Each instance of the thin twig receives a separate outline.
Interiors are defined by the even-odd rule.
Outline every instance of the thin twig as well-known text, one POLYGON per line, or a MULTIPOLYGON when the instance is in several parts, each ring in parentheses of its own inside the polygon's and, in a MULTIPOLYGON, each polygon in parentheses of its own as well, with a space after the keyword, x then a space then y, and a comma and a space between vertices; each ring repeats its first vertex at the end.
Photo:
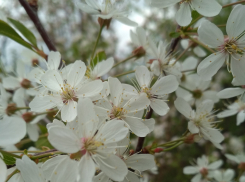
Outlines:
POLYGON ((20 170, 16 169, 7 177, 6 182, 8 182, 15 174, 19 172, 19 171, 20 170))
POLYGON ((47 33, 42 24, 36 12, 34 11, 33 10, 30 6, 26 0, 19 0, 20 4, 21 4, 32 21, 40 34, 50 51, 57 51, 57 50, 47 33))
POLYGON ((238 4, 243 3, 245 3, 245 0, 241 0, 243 1, 240 1, 233 3, 222 6, 222 8, 224 8, 238 4))

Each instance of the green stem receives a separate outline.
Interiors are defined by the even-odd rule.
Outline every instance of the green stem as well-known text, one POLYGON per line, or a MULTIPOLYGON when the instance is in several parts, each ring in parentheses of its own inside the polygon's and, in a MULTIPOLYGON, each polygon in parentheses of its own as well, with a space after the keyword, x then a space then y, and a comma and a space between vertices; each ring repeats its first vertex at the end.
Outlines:
POLYGON ((200 45, 206 49, 207 50, 211 52, 211 53, 215 53, 215 51, 211 49, 207 46, 201 42, 195 39, 190 36, 185 34, 186 36, 194 42, 200 45))
POLYGON ((20 159, 23 157, 13 154, 14 153, 10 153, 5 151, 0 150, 0 154, 1 152, 4 156, 4 154, 17 158, 21 158, 20 159))
POLYGON ((19 171, 20 170, 16 169, 7 177, 6 182, 8 182, 11 178, 11 177, 15 176, 13 175, 19 172, 19 171))
POLYGON ((192 93, 194 92, 186 88, 181 85, 179 85, 179 87, 192 93))
POLYGON ((121 64, 122 63, 123 63, 133 58, 138 57, 135 55, 131 55, 133 56, 130 56, 127 58, 115 64, 112 68, 113 68, 121 64))
POLYGON ((184 137, 181 138, 173 141, 172 141, 156 146, 159 147, 170 146, 174 145, 178 142, 180 142, 184 140, 186 138, 184 137))
POLYGON ((61 154, 64 152, 57 151, 56 152, 52 152, 41 155, 33 156, 30 158, 33 160, 47 157, 51 156, 55 154, 61 154))
MULTIPOLYGON (((24 153, 24 150, 20 151, 8 151, 6 152, 13 153, 24 153)), ((44 151, 26 151, 29 153, 39 153, 44 151)))
POLYGON ((118 77, 122 76, 133 73, 136 71, 134 70, 126 72, 125 72, 121 74, 116 75, 113 77, 118 77))
POLYGON ((222 8, 224 8, 238 4, 243 3, 245 3, 245 0, 243 0, 233 3, 222 6, 222 8))
POLYGON ((169 148, 165 149, 164 150, 164 151, 168 151, 173 149, 184 143, 185 142, 181 141, 180 142, 173 146, 169 148))
POLYGON ((16 108, 17 112, 18 110, 31 109, 29 107, 20 107, 16 108))
POLYGON ((93 52, 91 56, 90 62, 93 60, 94 56, 98 43, 101 36, 102 31, 104 27, 105 26, 100 26, 100 30, 98 35, 97 38, 96 42, 94 46, 93 52))
POLYGON ((188 28, 194 24, 204 16, 200 15, 199 17, 194 20, 186 27, 185 28, 184 30, 186 31, 188 28))
POLYGON ((173 65, 186 53, 193 44, 194 43, 190 43, 190 45, 178 56, 173 64, 173 65))

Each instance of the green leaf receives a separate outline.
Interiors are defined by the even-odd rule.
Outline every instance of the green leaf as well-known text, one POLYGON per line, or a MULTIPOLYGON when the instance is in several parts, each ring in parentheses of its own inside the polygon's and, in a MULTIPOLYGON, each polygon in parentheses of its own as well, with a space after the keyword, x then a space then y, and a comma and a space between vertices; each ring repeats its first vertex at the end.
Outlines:
POLYGON ((32 50, 32 49, 31 45, 22 38, 14 29, 5 22, 1 20, 0 21, 0 35, 3 35, 10 38, 11 39, 17 42, 27 48, 31 50, 32 50))
POLYGON ((42 149, 43 146, 47 147, 51 149, 53 149, 53 147, 50 143, 47 138, 39 138, 37 142, 35 142, 35 147, 39 149, 42 149))
POLYGON ((194 20, 200 16, 200 15, 197 11, 193 10, 195 11, 192 11, 192 19, 194 20))
POLYGON ((96 55, 90 64, 91 67, 93 68, 100 62, 104 60, 106 60, 106 55, 104 51, 102 51, 96 54, 96 55))
POLYGON ((19 30, 23 36, 35 46, 37 47, 37 42, 35 37, 33 33, 20 22, 16 20, 9 18, 8 19, 15 27, 15 28, 19 30))
POLYGON ((3 157, 4 158, 2 158, 6 165, 14 165, 16 163, 16 159, 12 156, 11 156, 6 153, 1 153, 3 157))
POLYGON ((171 38, 176 38, 180 36, 180 33, 178 32, 172 32, 169 34, 171 38))

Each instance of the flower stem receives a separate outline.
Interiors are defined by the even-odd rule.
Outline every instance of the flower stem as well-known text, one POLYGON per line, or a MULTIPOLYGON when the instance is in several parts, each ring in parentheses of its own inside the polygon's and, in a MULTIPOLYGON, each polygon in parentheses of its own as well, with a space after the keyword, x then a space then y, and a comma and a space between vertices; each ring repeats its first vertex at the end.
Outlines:
POLYGON ((183 89, 192 93, 194 92, 180 85, 178 86, 183 89))
POLYGON ((53 152, 55 151, 51 151, 51 152, 40 155, 32 156, 31 159, 33 160, 47 157, 51 156, 55 154, 61 154, 64 152, 57 151, 53 152))
POLYGON ((184 143, 185 142, 181 141, 180 142, 173 146, 169 148, 165 149, 164 150, 164 151, 168 151, 173 149, 184 143))
MULTIPOLYGON (((9 153, 24 153, 24 150, 20 151, 6 151, 9 153)), ((39 153, 44 151, 26 151, 29 153, 39 153)))
POLYGON ((113 77, 120 77, 125 75, 130 74, 135 72, 135 70, 130 71, 126 72, 125 72, 121 74, 116 75, 113 77))
POLYGON ((243 0, 233 3, 222 6, 222 8, 224 8, 238 4, 243 3, 245 3, 245 0, 243 0))
POLYGON ((194 43, 190 43, 190 45, 178 56, 173 64, 173 65, 186 53, 193 44, 194 43))
POLYGON ((180 142, 186 139, 185 138, 184 136, 183 138, 182 138, 172 141, 162 144, 158 145, 157 147, 171 146, 176 145, 176 143, 180 142))
MULTIPOLYGON (((18 143, 16 145, 17 148, 19 148, 23 145, 32 141, 28 138, 23 140, 22 140, 18 143)), ((48 136, 48 133, 46 133, 41 135, 40 134, 39 139, 41 138, 44 138, 48 136)))
POLYGON ((123 63, 133 58, 138 57, 135 55, 131 55, 133 56, 130 56, 127 58, 115 64, 112 68, 113 68, 121 64, 122 63, 123 63))
POLYGON ((10 153, 5 151, 0 150, 0 154, 1 152, 4 156, 4 154, 7 155, 17 158, 21 158, 20 159, 23 157, 13 154, 14 153, 10 153))
POLYGON ((11 178, 11 177, 15 176, 13 175, 19 172, 19 171, 20 170, 16 169, 7 177, 6 182, 8 182, 11 178))
POLYGON ((185 35, 194 42, 205 48, 207 50, 213 53, 214 53, 216 52, 201 42, 197 40, 186 34, 185 35))
POLYGON ((101 36, 102 31, 104 27, 105 26, 100 26, 100 28, 97 38, 96 43, 95 43, 93 51, 91 57, 90 62, 93 60, 94 56, 98 43, 101 36))

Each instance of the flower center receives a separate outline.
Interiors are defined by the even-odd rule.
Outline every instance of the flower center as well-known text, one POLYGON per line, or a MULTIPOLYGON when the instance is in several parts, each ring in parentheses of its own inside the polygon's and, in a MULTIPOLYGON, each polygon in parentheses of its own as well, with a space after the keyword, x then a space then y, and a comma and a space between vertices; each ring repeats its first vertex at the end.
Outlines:
POLYGON ((204 177, 208 175, 208 170, 206 168, 202 168, 200 171, 200 172, 204 177))
POLYGON ((242 55, 243 55, 244 51, 245 50, 240 49, 236 42, 236 40, 231 39, 230 41, 229 39, 225 41, 225 43, 224 47, 225 51, 229 53, 229 54, 233 54, 236 53, 242 55))
POLYGON ((21 83, 20 83, 23 88, 27 89, 31 87, 31 82, 27 79, 23 79, 21 83))
POLYGON ((96 151, 98 147, 103 146, 104 146, 104 143, 103 143, 99 141, 97 141, 92 138, 81 138, 81 141, 83 145, 81 152, 84 154, 87 152, 91 153, 92 154, 97 153, 94 151, 96 151))
POLYGON ((62 91, 60 95, 61 95, 63 102, 63 103, 67 103, 69 100, 78 101, 78 98, 76 97, 74 89, 71 88, 68 84, 64 84, 64 87, 61 87, 62 91))
POLYGON ((198 90, 194 90, 193 93, 192 93, 194 98, 197 99, 201 98, 202 96, 203 95, 201 90, 197 89, 198 90))
POLYGON ((110 118, 113 119, 117 118, 118 119, 122 119, 122 118, 124 114, 124 109, 123 108, 114 106, 111 111, 110 114, 110 118))
POLYGON ((151 98, 151 95, 152 97, 150 90, 151 92, 151 88, 146 87, 142 87, 141 89, 141 93, 142 92, 146 93, 147 97, 150 98, 151 98))

